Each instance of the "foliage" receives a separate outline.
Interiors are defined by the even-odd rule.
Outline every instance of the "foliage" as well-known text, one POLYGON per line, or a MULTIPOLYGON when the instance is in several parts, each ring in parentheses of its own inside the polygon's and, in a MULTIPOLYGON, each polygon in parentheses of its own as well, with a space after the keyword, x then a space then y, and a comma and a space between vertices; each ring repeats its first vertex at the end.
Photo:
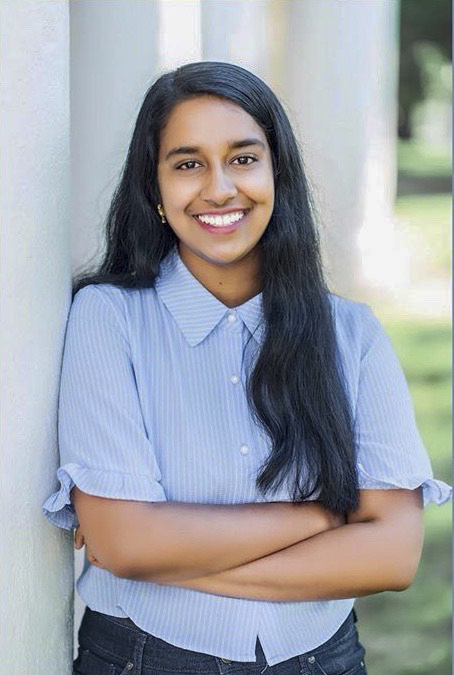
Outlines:
POLYGON ((438 53, 440 58, 448 61, 452 60, 452 42, 451 33, 452 11, 451 0, 401 0, 400 29, 399 105, 399 137, 404 138, 412 137, 411 118, 412 111, 415 105, 427 96, 427 70, 424 63, 434 55, 434 50, 438 53), (432 45, 432 56, 430 51, 423 52, 417 47, 425 44, 432 45))
POLYGON ((452 60, 452 38, 451 34, 452 6, 450 0, 401 0, 401 40, 402 48, 406 50, 416 42, 424 41, 436 44, 447 59, 452 60))

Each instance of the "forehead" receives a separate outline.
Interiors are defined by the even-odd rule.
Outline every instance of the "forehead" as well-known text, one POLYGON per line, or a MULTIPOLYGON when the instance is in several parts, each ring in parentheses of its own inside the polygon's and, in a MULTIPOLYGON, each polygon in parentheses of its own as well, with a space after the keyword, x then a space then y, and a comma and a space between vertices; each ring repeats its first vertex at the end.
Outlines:
POLYGON ((266 137, 262 129, 249 114, 240 107, 229 101, 209 96, 202 96, 187 100, 177 105, 173 110, 161 135, 161 152, 167 151, 171 146, 180 145, 192 145, 200 147, 211 145, 224 145, 233 140, 254 136, 266 143, 266 137))

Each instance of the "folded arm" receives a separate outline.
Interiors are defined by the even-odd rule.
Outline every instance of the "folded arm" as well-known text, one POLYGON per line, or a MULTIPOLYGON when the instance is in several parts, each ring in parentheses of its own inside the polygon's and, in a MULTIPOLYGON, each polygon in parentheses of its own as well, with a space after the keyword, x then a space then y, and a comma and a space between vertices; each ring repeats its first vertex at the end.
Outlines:
POLYGON ((349 518, 349 522, 344 526, 325 532, 275 553, 221 573, 181 582, 169 581, 165 585, 173 585, 224 596, 271 601, 314 601, 358 597, 384 591, 400 591, 409 587, 416 573, 420 558, 423 541, 423 519, 421 490, 373 490, 361 491, 361 501, 359 510, 349 518))
POLYGON ((174 502, 151 503, 103 498, 87 494, 75 487, 72 491, 72 498, 86 544, 99 566, 120 577, 151 581, 182 580, 218 573, 263 557, 324 531, 341 525, 343 520, 329 513, 317 502, 296 503, 274 502, 227 505, 214 505, 174 502))

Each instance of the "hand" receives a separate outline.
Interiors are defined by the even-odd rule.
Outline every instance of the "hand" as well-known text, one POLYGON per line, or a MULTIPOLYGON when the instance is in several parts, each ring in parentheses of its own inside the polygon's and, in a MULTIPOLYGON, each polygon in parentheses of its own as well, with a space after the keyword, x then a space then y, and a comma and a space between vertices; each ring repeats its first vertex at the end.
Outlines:
POLYGON ((329 529, 334 529, 344 525, 347 523, 347 519, 345 515, 342 515, 328 511, 325 512, 327 516, 329 525, 329 529))
POLYGON ((98 561, 89 548, 88 543, 87 543, 83 534, 81 531, 80 527, 78 527, 75 532, 74 537, 74 548, 79 549, 85 545, 86 549, 86 555, 89 562, 95 566, 101 569, 107 569, 98 561))
POLYGON ((308 523, 312 522, 314 527, 314 531, 305 537, 312 536, 340 527, 346 524, 346 517, 327 510, 318 500, 309 500, 300 503, 292 504, 291 508, 300 507, 300 513, 302 517, 302 522, 306 529, 308 523))
POLYGON ((80 527, 79 527, 75 530, 74 535, 74 546, 76 549, 80 549, 85 543, 85 539, 80 529, 80 527))

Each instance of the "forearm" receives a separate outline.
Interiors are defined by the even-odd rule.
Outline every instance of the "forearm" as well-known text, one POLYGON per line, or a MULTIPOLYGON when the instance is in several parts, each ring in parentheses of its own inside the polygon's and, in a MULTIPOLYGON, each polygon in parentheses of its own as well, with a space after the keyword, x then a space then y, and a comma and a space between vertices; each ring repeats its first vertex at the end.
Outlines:
POLYGON ((407 536, 402 529, 381 523, 366 522, 350 524, 318 535, 306 541, 295 544, 283 550, 222 573, 182 582, 168 582, 168 585, 175 585, 223 596, 283 602, 298 601, 315 601, 358 597, 388 590, 402 590, 409 585, 416 571, 422 543, 422 531, 419 536, 407 536))
POLYGON ((335 526, 334 517, 326 512, 317 502, 294 504, 281 502, 226 505, 187 504, 167 502, 153 505, 153 516, 148 516, 145 510, 137 510, 133 526, 129 526, 124 543, 129 549, 129 560, 122 577, 138 580, 150 581, 181 580, 208 575, 236 567, 283 549, 335 526))

